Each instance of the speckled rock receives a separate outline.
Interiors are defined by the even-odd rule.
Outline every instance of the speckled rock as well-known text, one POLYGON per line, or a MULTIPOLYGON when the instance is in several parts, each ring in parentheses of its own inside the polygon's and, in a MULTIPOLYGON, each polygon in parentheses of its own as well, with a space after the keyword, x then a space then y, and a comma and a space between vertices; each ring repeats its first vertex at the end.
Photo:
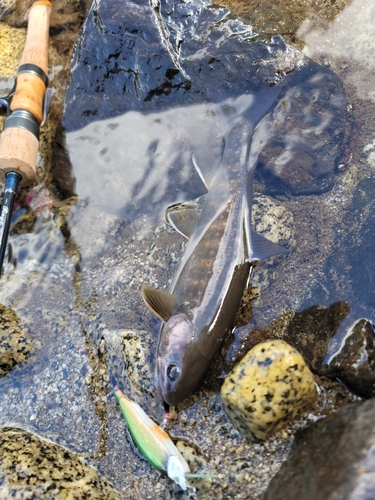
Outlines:
POLYGON ((143 391, 149 394, 154 394, 153 381, 153 376, 149 360, 151 349, 153 345, 151 337, 149 333, 145 331, 136 331, 126 330, 122 332, 123 344, 123 350, 126 366, 126 372, 127 376, 134 386, 143 391))
MULTIPOLYGON (((261 194, 255 194, 253 200, 252 225, 255 231, 267 239, 279 245, 291 249, 296 246, 294 220, 292 213, 285 208, 279 201, 269 196, 261 194)), ((252 274, 251 283, 252 287, 264 289, 270 285, 273 280, 268 266, 272 266, 273 262, 281 258, 280 256, 276 256, 267 260, 267 265, 256 266, 252 274)))
POLYGON ((371 397, 375 395, 375 333, 373 324, 366 319, 362 318, 349 328, 341 348, 328 365, 323 366, 323 372, 328 376, 332 378, 338 377, 354 392, 359 395, 365 397, 371 397))
POLYGON ((259 344, 251 350, 226 378, 221 391, 225 410, 235 427, 246 437, 258 439, 265 439, 277 430, 283 427, 301 411, 314 402, 316 398, 316 389, 312 374, 300 354, 293 348, 285 342, 280 340, 270 340, 259 344))
POLYGON ((374 424, 375 404, 375 398, 364 402, 352 404, 340 409, 334 414, 326 418, 319 420, 296 434, 295 442, 289 457, 271 483, 264 500, 370 500, 374 498, 375 484, 375 428, 374 424))
POLYGON ((0 77, 1 79, 14 77, 16 73, 22 53, 26 37, 26 30, 14 28, 0 22, 0 46, 1 56, 0 77))
POLYGON ((121 498, 106 479, 99 474, 95 469, 89 466, 77 455, 67 450, 26 431, 21 429, 4 427, 0 431, 0 500, 12 498, 25 499, 99 499, 116 500, 121 498))
POLYGON ((0 304, 0 377, 5 376, 16 365, 23 362, 26 358, 28 354, 34 350, 27 334, 26 329, 21 327, 19 317, 11 310, 0 304))

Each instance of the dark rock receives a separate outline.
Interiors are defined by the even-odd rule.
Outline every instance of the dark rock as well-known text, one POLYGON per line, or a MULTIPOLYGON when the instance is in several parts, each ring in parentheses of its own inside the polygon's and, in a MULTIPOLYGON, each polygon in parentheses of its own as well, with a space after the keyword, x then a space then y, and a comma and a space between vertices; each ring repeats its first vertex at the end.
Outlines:
MULTIPOLYGON (((207 4, 167 1, 151 9, 149 2, 127 2, 127 9, 121 9, 116 2, 102 2, 93 4, 74 55, 71 85, 67 92, 65 115, 63 122, 67 132, 79 129, 94 121, 118 116, 130 111, 145 113, 158 112, 166 109, 220 100, 253 91, 257 92, 266 85, 278 82, 282 87, 279 99, 264 122, 263 128, 261 162, 263 166, 264 181, 268 191, 303 194, 323 191, 330 188, 345 134, 346 96, 339 78, 327 68, 320 66, 285 44, 280 36, 268 43, 256 40, 250 28, 239 21, 228 18, 228 10, 224 8, 208 8, 207 4)), ((211 143, 207 141, 208 153, 214 162, 211 143)), ((104 136, 102 142, 103 151, 108 147, 104 136)), ((176 183, 174 178, 168 191, 173 189, 176 183)))
POLYGON ((375 484, 375 429, 374 424, 375 398, 365 402, 357 403, 345 407, 339 410, 334 414, 318 421, 297 433, 294 445, 288 458, 270 484, 263 500, 295 500, 299 499, 310 500, 370 500, 374 498, 375 484))
POLYGON ((371 397, 375 395, 375 333, 373 324, 365 319, 360 319, 350 328, 341 348, 328 365, 324 366, 322 372, 326 375, 332 378, 339 378, 354 392, 359 395, 365 397, 371 397))
POLYGON ((343 320, 348 314, 350 310, 347 304, 343 302, 336 302, 327 308, 322 306, 313 306, 300 312, 296 313, 289 323, 287 329, 282 338, 300 352, 311 369, 316 373, 322 374, 322 367, 323 361, 327 353, 328 343, 335 334, 343 320))
MULTIPOLYGON (((354 391, 361 396, 370 397, 374 394, 374 335, 372 326, 375 322, 375 316, 373 292, 375 288, 375 271, 372 258, 375 238, 375 177, 370 177, 359 182, 353 193, 352 201, 348 208, 341 224, 336 227, 337 240, 319 281, 311 291, 311 295, 316 303, 329 303, 338 300, 346 304, 346 313, 336 317, 334 327, 328 326, 327 339, 332 334, 332 338, 327 345, 327 354, 323 362, 324 366, 332 362, 322 370, 315 364, 311 365, 313 369, 331 377, 338 377, 354 391)), ((311 321, 311 331, 318 332, 322 329, 311 321)), ((297 345, 289 339, 292 344, 298 349, 297 345)), ((320 354, 318 362, 320 364, 322 358, 320 354)))
POLYGON ((260 155, 260 171, 265 176, 267 191, 271 193, 289 192, 295 194, 307 194, 325 192, 333 186, 333 174, 342 156, 345 134, 350 133, 343 128, 347 99, 338 78, 334 73, 325 71, 322 67, 313 67, 310 63, 302 71, 294 72, 293 79, 275 107, 266 117, 262 125, 270 131, 266 144, 260 155))

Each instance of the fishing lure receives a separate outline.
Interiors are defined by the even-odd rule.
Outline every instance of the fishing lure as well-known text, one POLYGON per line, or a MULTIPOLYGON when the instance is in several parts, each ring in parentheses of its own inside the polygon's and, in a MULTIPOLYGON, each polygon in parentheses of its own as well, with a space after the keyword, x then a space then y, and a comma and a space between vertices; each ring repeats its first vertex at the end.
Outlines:
POLYGON ((115 395, 127 424, 129 431, 135 443, 142 454, 156 469, 167 474, 169 478, 179 485, 183 490, 187 490, 186 478, 197 476, 194 474, 190 474, 189 466, 166 432, 155 423, 151 419, 138 404, 132 401, 125 396, 122 391, 115 387, 114 391, 115 395))

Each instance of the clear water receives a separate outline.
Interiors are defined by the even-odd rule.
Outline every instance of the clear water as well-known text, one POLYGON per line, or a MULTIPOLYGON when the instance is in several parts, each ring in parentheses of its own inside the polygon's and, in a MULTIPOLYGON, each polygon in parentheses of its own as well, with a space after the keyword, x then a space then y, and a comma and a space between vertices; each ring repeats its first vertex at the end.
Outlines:
MULTIPOLYGON (((224 47, 233 36, 238 44, 250 44, 257 40, 253 32, 223 10, 191 1, 188 17, 153 17, 155 30, 146 38, 147 24, 136 8, 127 13, 126 22, 139 28, 126 38, 121 16, 105 24, 99 1, 91 13, 100 41, 100 26, 105 25, 114 46, 97 47, 98 68, 84 60, 85 41, 84 37, 73 64, 74 84, 67 96, 66 145, 75 186, 64 200, 57 200, 42 182, 33 188, 34 195, 16 224, 10 239, 12 253, 0 283, 0 303, 15 312, 34 349, 25 361, 0 380, 0 423, 12 423, 36 430, 80 452, 88 453, 120 490, 129 487, 131 473, 141 477, 150 473, 146 466, 130 460, 127 469, 119 457, 131 452, 125 438, 117 439, 123 432, 123 425, 109 388, 115 381, 150 409, 149 413, 160 421, 164 410, 151 398, 153 361, 159 324, 144 307, 139 291, 142 282, 167 288, 185 245, 180 236, 167 229, 161 221, 164 209, 170 204, 194 198, 206 192, 190 161, 192 150, 203 160, 220 155, 223 139, 210 102, 234 91, 241 94, 251 82, 258 84, 258 72, 247 71, 246 60, 232 63, 237 77, 204 93, 213 63, 204 65, 199 85, 189 87, 184 76, 192 77, 202 50, 216 50, 224 62, 217 75, 235 58, 224 47), (139 74, 120 72, 115 47, 123 48, 137 35, 143 36, 144 50, 151 55, 150 74, 172 59, 181 72, 169 75, 170 89, 161 88, 166 71, 150 85, 151 77, 141 64, 143 55, 135 52, 134 64, 139 74), (131 329, 143 348, 142 367, 130 347, 124 361, 123 342, 126 329, 131 329), (80 94, 77 90, 79 79, 94 87, 104 68, 107 72, 105 89, 80 94), (178 38, 188 33, 190 53, 179 52, 178 38), (214 22, 221 27, 207 43, 208 26, 214 22), (169 30, 169 43, 161 44, 159 36, 169 30)), ((269 186, 266 176, 258 181, 257 188, 270 190, 294 218, 295 247, 290 256, 259 266, 259 272, 268 274, 253 305, 252 321, 237 332, 237 340, 247 337, 254 328, 267 328, 287 310, 302 311, 314 305, 328 306, 339 301, 347 302, 350 312, 331 344, 332 354, 338 348, 348 326, 361 316, 375 321, 373 250, 375 221, 373 217, 375 150, 375 92, 372 85, 375 68, 372 20, 375 16, 375 5, 364 0, 353 0, 330 20, 322 20, 308 12, 295 33, 307 56, 340 77, 348 100, 349 139, 342 153, 343 165, 331 175, 329 189, 301 196, 269 186)), ((262 44, 250 56, 266 62, 278 55, 262 44)), ((303 80, 293 87, 290 102, 296 102, 305 89, 303 80)), ((283 53, 283 66, 299 64, 295 53, 283 53)), ((264 65, 262 77, 275 76, 275 65, 264 65)), ((187 409, 189 419, 202 412, 199 404, 187 409)), ((193 434, 195 444, 203 446, 204 438, 193 434)), ((215 398, 215 391, 206 393, 215 398)))

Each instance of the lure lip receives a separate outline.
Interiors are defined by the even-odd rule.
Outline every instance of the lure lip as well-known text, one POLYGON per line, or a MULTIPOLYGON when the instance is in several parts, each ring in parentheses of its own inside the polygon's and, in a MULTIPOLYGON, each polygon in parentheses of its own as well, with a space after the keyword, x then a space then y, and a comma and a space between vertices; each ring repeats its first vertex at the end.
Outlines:
POLYGON ((168 459, 167 466, 167 474, 169 478, 179 485, 182 490, 186 491, 187 487, 186 480, 186 475, 185 477, 186 472, 181 461, 179 457, 173 455, 168 459))

